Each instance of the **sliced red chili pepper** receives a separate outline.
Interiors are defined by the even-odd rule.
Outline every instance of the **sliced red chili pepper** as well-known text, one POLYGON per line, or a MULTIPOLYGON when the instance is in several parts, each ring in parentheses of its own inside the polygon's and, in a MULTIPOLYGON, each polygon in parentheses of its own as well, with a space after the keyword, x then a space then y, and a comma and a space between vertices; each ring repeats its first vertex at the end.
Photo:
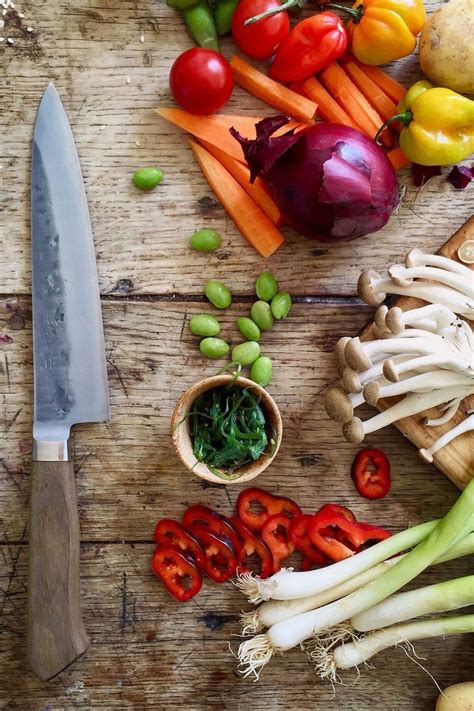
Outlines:
POLYGON ((273 563, 273 573, 278 572, 282 566, 282 561, 286 559, 294 551, 295 547, 290 539, 289 532, 291 523, 291 519, 283 513, 272 515, 265 523, 261 533, 261 538, 267 545, 271 551, 273 563))
POLYGON ((321 553, 322 558, 323 557, 324 561, 323 563, 319 563, 305 556, 303 558, 301 565, 301 571, 307 571, 316 569, 328 564, 332 562, 329 558, 325 556, 321 553))
POLYGON ((360 495, 368 499, 377 499, 382 498, 388 493, 391 481, 390 476, 390 463, 385 453, 377 449, 362 449, 356 456, 353 462, 351 470, 351 476, 360 495))
POLYGON ((331 560, 336 561, 342 560, 353 555, 355 551, 344 539, 345 536, 351 541, 349 534, 357 523, 347 519, 339 514, 327 511, 325 512, 320 512, 314 516, 308 527, 309 538, 315 546, 324 552, 331 560), (344 537, 339 535, 339 531, 343 531, 344 537), (338 540, 341 536, 344 540, 338 540))
POLYGON ((255 487, 244 490, 240 494, 237 501, 237 514, 241 521, 253 531, 261 531, 267 520, 272 516, 278 514, 282 514, 291 519, 295 518, 301 514, 301 510, 297 504, 291 499, 286 497, 277 497, 264 490, 255 487))
POLYGON ((350 536, 351 541, 358 551, 363 547, 367 547, 375 543, 385 539, 391 536, 391 533, 386 530, 370 524, 358 521, 356 527, 351 531, 350 536))
POLYGON ((308 527, 313 520, 313 515, 307 514, 302 514, 291 522, 289 533, 290 539, 296 549, 303 553, 304 557, 319 565, 323 565, 329 562, 325 554, 318 548, 314 544, 310 539, 308 533, 308 527))
POLYGON ((273 564, 272 555, 270 550, 266 543, 261 540, 244 524, 236 517, 231 520, 237 529, 243 541, 242 547, 238 557, 238 573, 248 572, 252 572, 258 575, 262 578, 266 578, 273 574, 273 564), (259 560, 258 568, 252 568, 249 564, 252 557, 257 557, 259 560))
POLYGON ((350 521, 356 521, 356 517, 352 511, 347 507, 337 504, 333 503, 329 503, 324 505, 316 512, 319 513, 323 512, 325 513, 328 511, 341 515, 345 518, 350 521))
POLYGON ((185 554, 190 554, 197 564, 202 568, 204 564, 204 555, 201 547, 198 541, 178 522, 174 520, 165 518, 158 521, 155 530, 154 537, 157 544, 164 547, 172 547, 179 550, 185 554))
POLYGON ((215 582, 222 583, 229 579, 236 572, 237 562, 236 554, 229 539, 211 531, 203 526, 193 526, 190 531, 199 541, 203 549, 205 560, 203 568, 204 572, 215 582))
POLYGON ((238 554, 242 546, 242 542, 238 532, 234 526, 231 520, 212 509, 202 505, 193 505, 187 509, 183 517, 183 523, 185 527, 190 529, 194 526, 202 526, 217 534, 224 536, 230 540, 235 551, 238 554))
POLYGON ((151 563, 152 570, 161 581, 170 594, 179 601, 183 602, 192 598, 198 593, 202 585, 202 577, 196 565, 184 555, 173 548, 158 546, 153 555, 151 563))

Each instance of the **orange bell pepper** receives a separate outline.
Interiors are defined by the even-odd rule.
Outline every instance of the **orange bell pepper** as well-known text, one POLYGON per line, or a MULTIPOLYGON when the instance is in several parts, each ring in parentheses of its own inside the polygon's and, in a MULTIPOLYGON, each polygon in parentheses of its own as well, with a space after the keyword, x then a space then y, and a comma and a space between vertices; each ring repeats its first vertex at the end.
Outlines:
POLYGON ((347 25, 352 52, 359 61, 371 65, 381 65, 411 54, 414 50, 416 45, 416 37, 423 28, 426 18, 424 6, 422 0, 356 0, 351 9, 332 3, 325 6, 339 9, 349 13, 351 17, 347 25))

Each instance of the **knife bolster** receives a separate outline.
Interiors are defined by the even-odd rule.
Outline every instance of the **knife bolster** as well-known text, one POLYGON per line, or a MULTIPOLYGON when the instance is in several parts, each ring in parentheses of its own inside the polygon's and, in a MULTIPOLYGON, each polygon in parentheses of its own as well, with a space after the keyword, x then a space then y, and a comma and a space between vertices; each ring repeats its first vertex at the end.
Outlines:
POLYGON ((57 440, 53 441, 34 439, 33 442, 33 446, 32 457, 33 461, 51 462, 70 461, 68 440, 57 440))

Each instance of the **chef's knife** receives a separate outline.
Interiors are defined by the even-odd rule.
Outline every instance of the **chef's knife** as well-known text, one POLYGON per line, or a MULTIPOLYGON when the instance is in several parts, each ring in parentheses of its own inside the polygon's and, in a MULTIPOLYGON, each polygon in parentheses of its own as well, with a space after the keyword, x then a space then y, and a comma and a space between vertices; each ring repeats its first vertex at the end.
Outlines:
POLYGON ((50 679, 67 667, 87 649, 89 643, 81 617, 79 584, 80 536, 73 463, 70 458, 68 444, 71 426, 78 423, 106 421, 109 415, 106 366, 99 291, 91 226, 79 160, 67 117, 55 87, 50 83, 41 100, 36 119, 33 142, 31 196, 33 299, 34 391, 33 453, 29 533, 28 654, 32 669, 42 679, 50 679))

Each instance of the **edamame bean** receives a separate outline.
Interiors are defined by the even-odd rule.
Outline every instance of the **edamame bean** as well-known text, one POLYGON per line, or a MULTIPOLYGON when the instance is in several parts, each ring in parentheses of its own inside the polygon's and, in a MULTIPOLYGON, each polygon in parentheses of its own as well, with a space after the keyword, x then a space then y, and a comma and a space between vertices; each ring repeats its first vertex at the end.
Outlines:
POLYGON ((190 243, 193 248, 199 251, 204 251, 209 252, 218 249, 221 243, 221 237, 219 233, 212 229, 205 228, 195 231, 191 238, 190 243))
POLYGON ((256 323, 260 330, 264 331, 268 330, 272 327, 273 323, 273 318, 271 309, 269 304, 265 301, 259 300, 252 305, 251 310, 251 319, 256 323))
POLYGON ((232 362, 236 363, 243 366, 251 365, 260 355, 260 347, 258 343, 254 341, 248 341, 235 346, 232 350, 232 362))
POLYGON ((261 356, 255 360, 251 367, 250 374, 250 378, 255 382, 261 386, 264 387, 269 384, 272 376, 272 361, 269 357, 261 356))
POLYGON ((133 184, 139 189, 145 191, 151 190, 161 183, 163 178, 162 172, 158 169, 154 167, 143 167, 135 172, 132 178, 133 184))
POLYGON ((239 331, 244 338, 248 341, 259 341, 261 336, 260 329, 254 321, 247 317, 240 317, 236 319, 236 325, 239 331))
POLYGON ((216 318, 211 315, 205 314, 199 314, 192 317, 189 323, 189 328, 194 335, 205 337, 217 336, 220 331, 220 325, 216 318))
POLYGON ((270 302, 275 295, 277 294, 278 290, 278 284, 276 280, 272 274, 268 272, 263 272, 257 277, 256 284, 256 293, 258 298, 263 301, 270 302))
POLYGON ((286 292, 278 292, 273 298, 271 302, 271 310, 274 317, 278 320, 285 318, 288 314, 291 308, 292 302, 290 294, 286 292))
POLYGON ((221 338, 209 337, 205 337, 200 343, 199 348, 202 355, 208 358, 213 359, 217 359, 227 355, 230 349, 229 344, 221 338))
POLYGON ((202 47, 219 51, 219 43, 215 23, 209 4, 206 0, 199 0, 192 6, 183 10, 183 13, 188 30, 192 38, 202 47))
POLYGON ((225 309, 230 306, 232 299, 231 292, 222 282, 215 280, 209 280, 205 286, 205 294, 208 299, 216 308, 225 309))
POLYGON ((231 30, 234 13, 239 1, 240 0, 218 0, 217 4, 214 10, 214 19, 218 35, 221 36, 228 34, 231 30))

